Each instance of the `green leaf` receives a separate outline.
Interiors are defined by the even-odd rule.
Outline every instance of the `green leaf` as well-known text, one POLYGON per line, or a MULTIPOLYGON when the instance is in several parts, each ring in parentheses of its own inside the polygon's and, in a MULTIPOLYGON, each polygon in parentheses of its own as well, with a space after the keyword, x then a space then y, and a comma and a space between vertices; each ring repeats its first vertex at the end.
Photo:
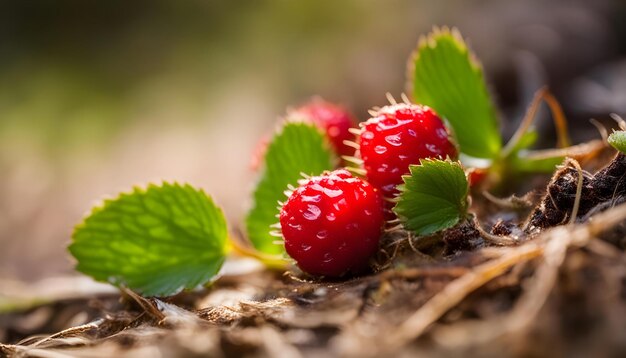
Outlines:
POLYGON ((610 134, 608 138, 608 143, 612 146, 619 151, 623 153, 626 153, 626 131, 623 131, 619 130, 621 131, 616 131, 610 134))
POLYGON ((86 219, 75 228, 69 250, 78 262, 76 269, 100 281, 105 281, 118 286, 126 286, 146 296, 166 296, 204 284, 216 276, 225 259, 227 248, 227 225, 223 213, 205 193, 188 185, 163 183, 159 186, 150 184, 147 189, 134 188, 133 192, 120 194, 118 198, 105 201, 102 206, 96 207, 86 219))
POLYGON ((266 152, 264 172, 254 192, 254 200, 253 205, 246 218, 246 225, 248 237, 256 249, 264 253, 273 254, 280 254, 284 253, 284 247, 274 242, 278 239, 270 234, 270 225, 277 223, 278 207, 278 202, 286 200, 284 192, 289 184, 297 186, 297 181, 302 178, 301 173, 309 175, 318 175, 324 171, 333 169, 336 159, 323 133, 314 125, 301 122, 287 122, 280 131, 275 135, 266 152))
POLYGON ((454 130, 462 152, 470 156, 480 158, 497 158, 502 147, 495 107, 487 89, 481 66, 456 30, 436 29, 427 37, 421 40, 409 64, 409 80, 412 85, 413 101, 430 107, 448 120, 454 130))
POLYGON ((459 162, 426 159, 421 161, 421 165, 410 165, 410 175, 403 176, 404 184, 398 186, 401 192, 394 210, 406 229, 418 235, 428 235, 454 226, 466 215, 468 203, 467 199, 469 187, 463 168, 459 162))

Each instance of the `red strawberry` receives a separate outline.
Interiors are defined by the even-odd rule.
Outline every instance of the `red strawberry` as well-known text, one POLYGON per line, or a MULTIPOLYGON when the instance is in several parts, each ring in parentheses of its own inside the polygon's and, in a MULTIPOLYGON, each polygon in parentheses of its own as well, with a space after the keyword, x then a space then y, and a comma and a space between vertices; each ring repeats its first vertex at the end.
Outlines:
POLYGON ((427 158, 456 158, 458 154, 457 149, 446 127, 441 119, 431 108, 421 105, 401 103, 383 107, 374 113, 373 117, 361 125, 361 133, 359 142, 360 152, 367 178, 371 184, 379 189, 385 197, 391 198, 397 194, 396 186, 403 182, 401 176, 409 173, 409 164, 420 164, 420 159, 427 158))
POLYGON ((308 103, 290 112, 290 117, 295 118, 302 117, 305 119, 310 120, 326 133, 337 154, 340 156, 354 154, 354 149, 344 144, 346 140, 350 141, 354 140, 354 135, 348 130, 355 126, 356 122, 348 111, 342 107, 332 103, 324 101, 320 98, 314 98, 308 103))
POLYGON ((486 168, 469 168, 466 172, 468 179, 470 187, 475 188, 481 186, 487 179, 489 175, 489 170, 486 168))
MULTIPOLYGON (((318 97, 314 97, 309 103, 295 109, 288 111, 287 119, 308 121, 314 124, 325 133, 337 156, 354 156, 355 148, 344 144, 344 141, 353 141, 356 136, 349 131, 357 124, 351 114, 341 106, 325 101, 318 97)), ((258 170, 262 162, 269 144, 269 140, 268 136, 264 136, 257 144, 254 150, 250 163, 250 168, 254 171, 258 170)))
POLYGON ((346 170, 341 169, 302 181, 300 185, 291 195, 280 211, 280 224, 286 250, 302 270, 312 275, 338 277, 350 272, 357 273, 367 268, 369 258, 376 253, 384 222, 382 199, 376 189, 364 180, 354 177, 346 170))

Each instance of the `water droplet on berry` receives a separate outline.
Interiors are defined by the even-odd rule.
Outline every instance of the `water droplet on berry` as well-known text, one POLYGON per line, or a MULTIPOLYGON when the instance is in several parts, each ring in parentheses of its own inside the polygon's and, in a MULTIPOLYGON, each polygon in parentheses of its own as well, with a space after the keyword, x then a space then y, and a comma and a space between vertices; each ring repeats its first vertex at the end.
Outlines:
POLYGON ((343 208, 347 207, 347 201, 344 199, 346 198, 343 198, 337 202, 333 204, 333 208, 337 211, 341 211, 343 208))
POLYGON ((374 133, 370 131, 366 131, 361 135, 363 139, 370 140, 374 138, 374 133))
POLYGON ((367 209, 366 210, 365 208, 364 213, 366 216, 370 216, 374 213, 373 212, 367 209))
POLYGON ((303 202, 314 202, 316 203, 320 201, 321 200, 321 196, 319 195, 313 195, 309 196, 305 195, 302 195, 301 198, 303 202))
POLYGON ((446 139, 448 138, 448 134, 444 128, 437 128, 436 131, 435 130, 437 136, 442 139, 446 139))
POLYGON ((407 131, 409 135, 413 137, 417 137, 417 135, 416 131, 412 129, 408 129, 408 131, 407 131))
POLYGON ((290 222, 289 224, 288 222, 288 226, 293 229, 299 231, 303 230, 302 229, 302 226, 299 224, 295 224, 290 222))
POLYGON ((436 145, 428 143, 424 145, 426 146, 426 148, 431 152, 435 154, 440 154, 440 150, 438 149, 436 145))
POLYGON ((330 253, 325 253, 323 257, 323 261, 324 263, 328 263, 332 261, 333 261, 333 259, 330 253))
POLYGON ((317 206, 313 205, 308 205, 307 210, 303 213, 303 217, 308 220, 315 220, 319 217, 321 213, 321 209, 317 206))
POLYGON ((377 127, 375 128, 379 131, 383 131, 386 130, 391 129, 397 126, 398 122, 395 118, 386 117, 381 121, 379 122, 377 127))
POLYGON ((302 251, 308 251, 313 247, 310 245, 306 244, 302 244, 300 247, 302 251))
POLYGON ((336 216, 335 214, 331 212, 326 215, 326 219, 329 221, 333 221, 336 220, 336 216))
MULTIPOLYGON (((332 198, 339 196, 343 194, 343 191, 340 189, 335 189, 335 190, 328 188, 324 188, 323 191, 324 194, 329 197, 332 198)), ((334 185, 333 184, 329 182, 330 185, 334 185)))
POLYGON ((316 235, 317 238, 321 240, 326 239, 328 236, 328 231, 326 230, 320 230, 316 235))
POLYGON ((344 169, 339 169, 335 171, 334 170, 333 174, 340 178, 345 179, 355 179, 349 171, 344 169))
POLYGON ((406 108, 399 108, 396 112, 396 116, 399 118, 403 118, 407 117, 410 118, 413 114, 412 108, 408 108, 408 107, 406 108))
POLYGON ((374 148, 374 151, 378 154, 384 154, 387 150, 386 146, 378 145, 374 148))
POLYGON ((385 141, 390 144, 394 146, 399 146, 402 144, 400 135, 396 134, 397 135, 389 135, 385 137, 385 141))

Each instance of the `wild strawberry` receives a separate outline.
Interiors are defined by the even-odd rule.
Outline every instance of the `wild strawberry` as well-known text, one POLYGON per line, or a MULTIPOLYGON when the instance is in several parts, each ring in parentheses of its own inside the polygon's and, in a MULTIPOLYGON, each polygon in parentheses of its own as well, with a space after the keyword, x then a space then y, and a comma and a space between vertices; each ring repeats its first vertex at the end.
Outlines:
POLYGON ((368 266, 368 260, 377 250, 384 221, 382 199, 376 189, 364 180, 354 177, 346 170, 340 169, 301 181, 300 186, 292 192, 280 212, 280 224, 286 250, 302 270, 312 275, 338 277, 350 272, 355 274, 362 271, 368 266))
POLYGON ((385 197, 394 197, 397 193, 396 185, 403 183, 401 176, 409 173, 409 164, 420 164, 420 159, 427 158, 444 158, 447 156, 453 159, 457 158, 457 149, 446 127, 441 119, 431 108, 421 105, 403 103, 386 106, 372 113, 373 117, 361 125, 361 133, 359 141, 360 153, 368 181, 374 186, 380 190, 385 197))
POLYGON ((289 116, 295 118, 301 117, 306 120, 310 120, 325 132, 337 154, 340 156, 354 154, 354 149, 344 144, 344 141, 349 141, 354 140, 354 135, 348 130, 355 126, 356 122, 348 111, 342 107, 332 103, 324 101, 320 98, 314 98, 308 103, 294 110, 290 111, 289 116))
MULTIPOLYGON (((355 148, 344 144, 344 141, 353 141, 356 136, 349 131, 357 124, 351 114, 341 106, 325 101, 318 97, 315 97, 305 105, 288 111, 287 119, 306 121, 315 124, 320 130, 324 132, 338 157, 354 155, 355 148)), ((254 171, 258 170, 262 162, 269 143, 269 136, 264 136, 257 144, 252 155, 250 163, 250 168, 254 171)))
POLYGON ((470 187, 475 188, 480 186, 484 184, 487 179, 489 175, 489 170, 486 168, 473 168, 473 167, 466 170, 466 172, 470 187))

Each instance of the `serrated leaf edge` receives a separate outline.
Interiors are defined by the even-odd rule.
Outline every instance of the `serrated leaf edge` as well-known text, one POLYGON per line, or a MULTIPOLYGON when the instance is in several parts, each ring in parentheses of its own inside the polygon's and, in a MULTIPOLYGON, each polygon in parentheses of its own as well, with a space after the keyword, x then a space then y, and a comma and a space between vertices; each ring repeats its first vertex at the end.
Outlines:
MULTIPOLYGON (((83 229, 87 224, 87 219, 96 214, 104 210, 110 205, 118 200, 139 194, 140 195, 145 194, 151 189, 168 188, 177 187, 185 189, 190 189, 204 195, 207 199, 217 210, 221 216, 225 218, 222 207, 216 204, 212 197, 205 192, 203 188, 197 188, 187 183, 180 183, 177 181, 170 182, 165 180, 158 184, 150 182, 144 186, 138 185, 133 185, 129 191, 123 191, 114 197, 105 197, 94 204, 89 211, 84 214, 79 223, 74 226, 71 236, 71 241, 66 249, 76 261, 75 269, 80 272, 90 277, 92 277, 89 273, 78 270, 78 261, 72 251, 72 247, 76 244, 74 238, 79 229, 83 229)), ((194 289, 198 284, 184 284, 177 288, 169 291, 168 296, 174 295, 186 289, 194 289)), ((229 245, 224 245, 222 253, 224 257, 217 265, 222 266, 229 249, 229 245)), ((210 284, 219 278, 220 274, 219 272, 204 284, 210 284)), ((122 286, 111 280, 102 281, 117 286, 122 286)), ((123 286, 128 289, 129 287, 123 286)))
MULTIPOLYGON (((413 80, 415 67, 414 64, 419 58, 420 51, 427 47, 434 47, 437 38, 449 35, 463 48, 468 55, 472 69, 476 70, 485 79, 484 69, 481 62, 480 62, 468 43, 463 37, 457 27, 440 26, 433 26, 431 32, 426 35, 420 35, 416 48, 411 53, 407 62, 406 69, 406 77, 405 90, 412 100, 414 95, 413 80)), ((486 91, 489 98, 494 98, 487 82, 485 80, 486 91)), ((492 110, 496 110, 493 105, 492 110)), ((497 112, 493 113, 497 115, 497 112)))
MULTIPOLYGON (((456 225, 465 215, 466 217, 469 207, 469 181, 467 177, 467 172, 465 171, 461 162, 457 160, 451 160, 449 157, 444 160, 433 158, 426 158, 420 159, 420 164, 410 164, 409 169, 410 173, 402 176, 403 183, 398 185, 397 188, 401 193, 407 192, 406 183, 413 175, 415 169, 426 165, 439 162, 445 162, 456 166, 463 171, 467 185, 465 192, 465 196, 456 225)), ((394 211, 403 226, 408 219, 403 215, 397 213, 394 206, 393 212, 394 211)), ((392 199, 397 204, 400 200, 401 194, 392 199)), ((405 228, 408 232, 413 232, 411 229, 405 228)), ((426 235, 431 235, 437 232, 433 232, 426 235)))
MULTIPOLYGON (((485 74, 483 65, 475 54, 467 40, 464 39, 457 27, 451 27, 445 26, 433 26, 431 32, 425 35, 420 35, 417 45, 411 53, 406 64, 405 93, 408 93, 410 99, 415 103, 414 92, 414 86, 415 64, 419 58, 421 50, 427 47, 434 47, 437 38, 450 35, 465 51, 469 58, 470 65, 480 76, 483 80, 485 94, 490 103, 489 108, 496 120, 496 124, 499 128, 499 119, 501 114, 497 105, 497 97, 490 83, 487 79, 485 74)), ((452 126, 448 126, 454 135, 455 131, 452 126)), ((460 150, 460 143, 456 148, 460 150)), ((448 118, 442 118, 447 122, 448 118)))

